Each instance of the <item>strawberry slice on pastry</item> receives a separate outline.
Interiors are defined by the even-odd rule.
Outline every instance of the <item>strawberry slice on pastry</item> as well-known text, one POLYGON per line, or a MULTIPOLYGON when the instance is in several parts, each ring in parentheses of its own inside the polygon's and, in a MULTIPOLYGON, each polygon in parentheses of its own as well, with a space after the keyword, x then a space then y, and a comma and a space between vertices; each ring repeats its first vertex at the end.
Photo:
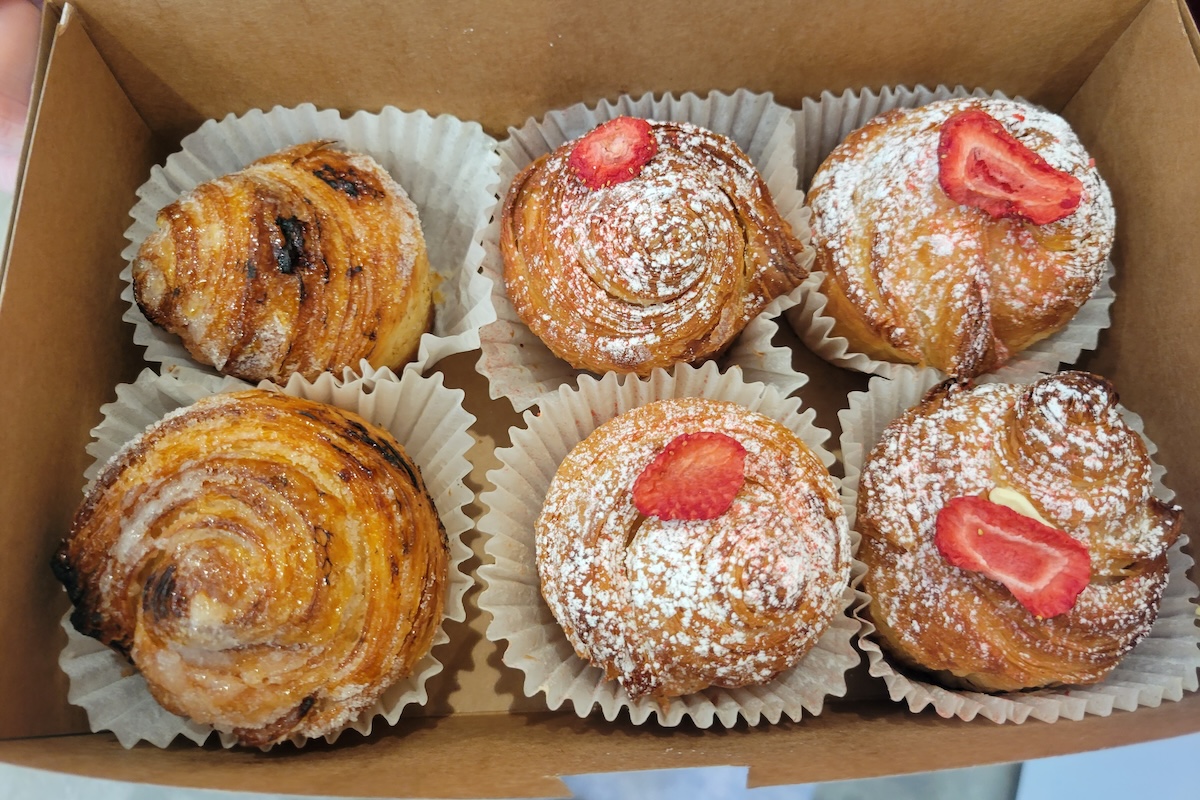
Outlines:
POLYGON ((640 513, 666 520, 704 520, 719 517, 728 510, 745 481, 744 470, 746 450, 736 439, 719 432, 703 431, 678 435, 672 440, 638 476, 632 489, 634 505, 640 513))
POLYGON ((994 218, 1011 217, 1041 225, 1060 220, 1074 213, 1082 198, 1082 182, 1072 174, 1054 168, 1039 155, 1016 139, 999 121, 982 110, 970 109, 955 113, 942 124, 938 146, 939 183, 944 192, 957 203, 981 209, 994 218))
POLYGON ((944 558, 954 566, 977 572, 1004 585, 1025 608, 1039 618, 1050 618, 1068 612, 1090 580, 1090 558, 1086 547, 1066 533, 1007 507, 977 496, 963 496, 951 499, 940 511, 936 520, 935 545, 944 558))
POLYGON ((585 185, 592 189, 597 189, 626 181, 640 174, 643 167, 657 153, 657 141, 648 122, 644 119, 622 116, 602 124, 578 140, 568 158, 568 165, 585 185))

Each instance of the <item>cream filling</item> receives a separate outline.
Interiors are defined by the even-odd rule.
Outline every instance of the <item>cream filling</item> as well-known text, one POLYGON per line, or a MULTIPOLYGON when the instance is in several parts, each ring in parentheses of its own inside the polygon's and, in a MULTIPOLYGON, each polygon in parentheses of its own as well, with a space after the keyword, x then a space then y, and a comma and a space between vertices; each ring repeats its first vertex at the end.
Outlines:
POLYGON ((1006 487, 996 487, 990 491, 988 497, 989 501, 1009 508, 1024 516, 1034 519, 1049 527, 1056 528, 1057 526, 1051 524, 1038 512, 1029 499, 1016 490, 1006 487))

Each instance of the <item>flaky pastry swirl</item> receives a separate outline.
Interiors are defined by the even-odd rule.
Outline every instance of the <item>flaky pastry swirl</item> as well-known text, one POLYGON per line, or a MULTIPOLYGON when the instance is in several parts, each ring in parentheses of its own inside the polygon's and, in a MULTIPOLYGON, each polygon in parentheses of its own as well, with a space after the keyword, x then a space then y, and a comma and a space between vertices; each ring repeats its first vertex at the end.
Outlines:
POLYGON ((73 627, 123 653, 142 674, 153 697, 168 711, 234 734, 241 745, 264 746, 289 738, 320 736, 341 729, 369 707, 427 653, 441 621, 448 567, 447 538, 417 468, 390 434, 347 411, 274 392, 255 390, 209 397, 166 417, 114 456, 89 491, 52 563, 74 606, 73 627))
POLYGON ((158 212, 156 231, 143 242, 132 267, 136 303, 151 322, 177 335, 194 358, 226 374, 253 381, 270 379, 283 384, 293 372, 312 380, 323 371, 357 368, 363 358, 374 367, 400 367, 415 357, 420 337, 432 324, 432 277, 416 208, 399 185, 369 156, 338 151, 331 142, 315 141, 291 147, 254 162, 242 170, 202 184, 158 212))
POLYGON ((797 663, 829 626, 849 577, 851 557, 847 525, 832 478, 817 457, 784 425, 732 403, 693 397, 649 403, 606 422, 574 448, 556 471, 535 528, 536 558, 543 596, 577 654, 618 680, 631 697, 669 698, 714 686, 730 688, 764 682, 797 663), (671 521, 639 515, 630 495, 637 476, 675 436, 698 431, 717 431, 737 439, 746 449, 745 482, 727 513, 713 520, 671 521))
POLYGON ((904 663, 932 672, 945 683, 985 691, 1005 691, 1059 684, 1084 684, 1099 681, 1151 630, 1168 577, 1167 552, 1180 533, 1181 510, 1152 496, 1151 463, 1142 439, 1122 420, 1111 384, 1081 371, 1047 376, 1028 386, 989 384, 969 389, 949 382, 931 390, 922 402, 890 425, 864 464, 858 497, 857 526, 863 537, 858 556, 869 567, 862 587, 871 597, 869 613, 886 648, 904 663), (1025 497, 1045 520, 1087 546, 1091 563, 1091 580, 1068 613, 1042 620, 1023 607, 1003 585, 976 572, 951 566, 934 545, 936 515, 950 499, 960 496, 986 496, 995 488, 1012 489, 1025 497))
POLYGON ((813 243, 817 251, 815 269, 824 272, 822 291, 829 301, 824 312, 835 320, 833 335, 848 338, 852 349, 882 361, 932 366, 952 375, 972 377, 1002 366, 1013 355, 1064 327, 1093 293, 1101 278, 1114 236, 1115 218, 1110 192, 1074 133, 1062 118, 1027 104, 998 99, 969 98, 940 101, 915 109, 896 109, 882 114, 848 136, 828 157, 814 177, 806 199, 813 212, 813 243), (1080 206, 1067 218, 1041 226, 1010 218, 993 218, 980 209, 954 203, 938 185, 938 145, 942 122, 956 112, 977 107, 996 118, 1017 139, 1057 169, 1069 172, 1083 183, 1080 206))
POLYGON ((635 178, 596 190, 583 185, 568 165, 572 141, 531 163, 512 181, 502 210, 501 239, 506 290, 519 317, 556 355, 580 369, 648 375, 654 368, 701 360, 721 352, 769 302, 798 285, 808 272, 797 262, 804 248, 775 207, 769 191, 751 162, 730 139, 688 123, 650 122, 658 151, 635 178))

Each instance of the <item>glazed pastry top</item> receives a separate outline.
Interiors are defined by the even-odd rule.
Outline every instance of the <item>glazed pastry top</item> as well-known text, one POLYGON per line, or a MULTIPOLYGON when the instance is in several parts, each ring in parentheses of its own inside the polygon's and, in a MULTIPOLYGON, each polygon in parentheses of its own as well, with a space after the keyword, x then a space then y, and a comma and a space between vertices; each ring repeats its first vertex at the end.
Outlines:
POLYGON ((235 734, 241 744, 262 746, 295 736, 313 738, 339 729, 377 701, 385 689, 407 673, 428 650, 441 619, 448 561, 446 536, 417 469, 390 434, 336 408, 272 392, 254 390, 205 398, 168 416, 113 456, 88 494, 52 564, 75 606, 73 626, 127 656, 145 679, 154 698, 169 711, 235 734))
POLYGON ((416 208, 401 187, 369 156, 343 152, 324 141, 296 145, 258 160, 242 170, 202 184, 159 212, 157 230, 144 242, 132 267, 137 302, 150 321, 179 336, 194 358, 227 374, 253 381, 269 378, 281 383, 297 372, 312 380, 322 371, 357 366, 365 358, 374 366, 400 367, 415 355, 418 337, 429 328, 432 312, 431 275, 416 208))

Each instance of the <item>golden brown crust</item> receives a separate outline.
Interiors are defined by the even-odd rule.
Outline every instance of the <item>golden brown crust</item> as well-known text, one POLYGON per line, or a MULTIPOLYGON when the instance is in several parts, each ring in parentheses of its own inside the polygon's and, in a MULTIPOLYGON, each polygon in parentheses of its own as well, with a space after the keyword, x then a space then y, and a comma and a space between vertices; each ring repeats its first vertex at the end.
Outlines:
POLYGON ((1027 387, 991 384, 969 389, 948 383, 934 389, 919 405, 891 424, 864 464, 859 492, 857 526, 863 538, 858 557, 869 567, 862 588, 872 597, 869 613, 887 650, 902 662, 934 673, 942 682, 983 691, 1004 691, 1058 684, 1083 684, 1100 681, 1151 628, 1167 579, 1167 551, 1180 533, 1181 511, 1152 497, 1151 463, 1142 440, 1118 415, 1115 392, 1105 380, 1086 373, 1068 372, 1041 379, 1027 387), (950 566, 933 543, 937 511, 954 496, 986 495, 998 487, 1018 491, 1048 522, 1088 546, 1092 567, 1091 581, 1068 614, 1040 620, 1022 606, 1003 585, 975 572, 950 566))
POLYGON ((879 360, 933 366, 949 374, 970 377, 1002 366, 1011 356, 1064 327, 1097 287, 1112 243, 1115 221, 1110 194, 1083 147, 1061 117, 1015 101, 970 98, 937 102, 917 109, 898 109, 882 114, 851 134, 833 151, 814 177, 806 202, 812 207, 815 269, 824 273, 823 291, 831 300, 825 312, 835 320, 833 335, 848 338, 852 349, 879 360), (1072 173, 1084 184, 1081 206, 1065 220, 1040 226, 1013 219, 995 219, 978 209, 953 203, 938 186, 937 147, 941 123, 954 112, 978 107, 1000 120, 1011 133, 1055 167, 1072 173))
POLYGON ((543 596, 578 655, 617 679, 632 698, 648 696, 662 699, 699 691, 710 686, 731 688, 766 681, 798 662, 829 626, 849 577, 850 549, 846 522, 832 478, 816 456, 784 425, 731 403, 693 397, 649 403, 619 416, 594 431, 565 458, 553 480, 535 527, 537 560, 543 596), (728 512, 712 520, 667 521, 638 514, 630 494, 639 472, 677 435, 710 430, 732 436, 746 447, 746 481, 728 512))
POLYGON ((389 433, 335 407, 270 392, 254 390, 206 398, 164 419, 124 449, 106 466, 81 506, 52 566, 74 604, 73 626, 126 655, 145 678, 153 697, 169 711, 235 734, 241 744, 263 746, 292 736, 315 737, 341 728, 369 707, 427 653, 441 619, 448 560, 446 536, 416 467, 389 433))
POLYGON ((135 298, 148 320, 177 335, 195 359, 241 379, 283 382, 294 372, 312 380, 322 371, 356 368, 364 357, 375 367, 400 367, 415 357, 420 336, 433 324, 432 276, 415 207, 402 190, 371 157, 335 150, 328 141, 293 146, 252 163, 243 170, 202 184, 158 213, 158 228, 143 244, 133 265, 135 298))
POLYGON ((770 301, 797 286, 807 274, 799 262, 803 247, 776 209, 767 188, 749 160, 730 139, 686 123, 651 122, 659 150, 637 178, 593 191, 576 178, 567 163, 573 141, 534 161, 513 180, 502 209, 501 238, 506 289, 518 316, 558 356, 577 368, 648 375, 654 368, 701 360, 720 353, 770 301))

